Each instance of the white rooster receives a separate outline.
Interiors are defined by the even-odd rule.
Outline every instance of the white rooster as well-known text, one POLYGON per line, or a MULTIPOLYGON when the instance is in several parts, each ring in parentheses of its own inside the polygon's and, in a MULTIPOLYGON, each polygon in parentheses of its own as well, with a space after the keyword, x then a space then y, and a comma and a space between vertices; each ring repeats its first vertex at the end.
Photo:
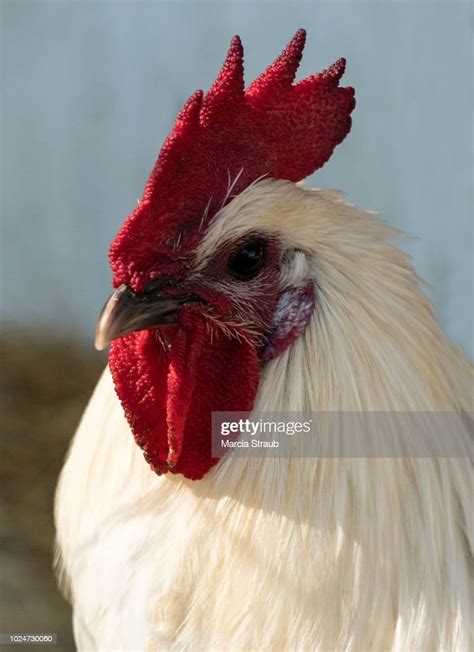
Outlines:
MULTIPOLYGON (((390 244, 395 232, 371 215, 346 203, 338 192, 307 189, 296 184, 325 162, 350 129, 354 90, 338 86, 345 67, 342 59, 322 73, 293 84, 306 36, 301 29, 278 59, 244 91, 242 46, 235 36, 218 80, 204 97, 199 91, 189 99, 162 149, 141 201, 112 244, 110 256, 116 289, 98 322, 97 345, 103 348, 111 339, 110 368, 104 371, 78 429, 60 479, 56 499, 57 550, 61 584, 73 603, 75 636, 79 650, 472 650, 472 606, 469 580, 472 541, 470 436, 466 414, 472 407, 472 368, 443 336, 405 254, 390 244), (311 438, 294 437, 287 456, 261 451, 258 457, 242 457, 231 451, 220 460, 211 451, 211 412, 215 411, 259 412, 442 413, 449 416, 450 432, 435 427, 419 435, 425 444, 446 451, 442 458, 403 455, 407 441, 393 437, 393 457, 310 456, 311 438)), ((326 450, 342 451, 344 432, 332 428, 326 450)))

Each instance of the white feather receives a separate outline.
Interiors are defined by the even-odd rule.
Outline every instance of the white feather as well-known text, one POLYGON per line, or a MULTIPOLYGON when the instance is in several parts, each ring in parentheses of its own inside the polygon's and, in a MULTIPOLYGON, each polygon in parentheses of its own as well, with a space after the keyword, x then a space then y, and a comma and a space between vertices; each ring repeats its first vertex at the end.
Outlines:
MULTIPOLYGON (((199 482, 191 482, 179 476, 156 476, 150 471, 132 437, 108 375, 105 370, 85 413, 61 476, 56 501, 58 562, 64 584, 74 605, 75 630, 79 649, 223 650, 472 650, 470 572, 473 531, 471 514, 472 474, 470 459, 306 459, 290 458, 237 459, 230 453, 199 482)), ((221 243, 257 229, 279 235, 289 249, 305 252, 292 272, 282 270, 282 278, 311 277, 317 288, 315 312, 305 332, 285 353, 270 362, 263 371, 255 409, 259 411, 353 410, 434 411, 472 410, 472 367, 445 341, 405 255, 386 241, 395 233, 372 216, 344 203, 339 194, 312 191, 284 182, 262 180, 234 199, 214 220, 195 258, 199 270, 221 243)), ((452 435, 461 448, 469 437, 462 417, 452 435)))

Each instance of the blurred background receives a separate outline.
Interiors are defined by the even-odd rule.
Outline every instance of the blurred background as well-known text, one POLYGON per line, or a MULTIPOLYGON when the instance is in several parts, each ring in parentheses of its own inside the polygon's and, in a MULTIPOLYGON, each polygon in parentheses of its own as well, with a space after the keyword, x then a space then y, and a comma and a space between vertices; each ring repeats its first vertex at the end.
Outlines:
POLYGON ((473 234, 472 230, 473 126, 472 48, 473 6, 470 2, 440 1, 227 2, 181 1, 1 1, 1 263, 2 433, 0 459, 1 487, 0 632, 58 632, 58 649, 73 649, 67 605, 57 593, 51 569, 53 489, 64 453, 105 357, 93 350, 94 323, 111 286, 106 251, 120 224, 134 206, 179 108, 196 88, 208 89, 219 70, 232 34, 241 34, 246 52, 246 78, 249 82, 272 61, 299 26, 307 28, 309 36, 299 78, 321 70, 343 55, 349 61, 344 83, 356 87, 357 103, 351 135, 310 182, 315 187, 342 188, 359 207, 379 211, 382 218, 413 236, 405 243, 448 336, 473 357, 473 234))

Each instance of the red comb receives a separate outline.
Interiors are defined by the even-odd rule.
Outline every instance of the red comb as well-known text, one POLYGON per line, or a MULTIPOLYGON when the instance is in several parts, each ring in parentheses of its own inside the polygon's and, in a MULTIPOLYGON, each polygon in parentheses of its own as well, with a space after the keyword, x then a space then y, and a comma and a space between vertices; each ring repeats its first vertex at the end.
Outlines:
POLYGON ((302 56, 306 35, 300 28, 280 57, 245 90, 243 71, 243 49, 238 35, 233 38, 224 65, 207 95, 198 90, 186 103, 176 120, 173 130, 166 140, 145 188, 143 199, 125 223, 112 244, 110 258, 115 275, 114 286, 126 282, 139 291, 159 258, 161 270, 167 258, 170 262, 195 245, 207 223, 223 204, 262 176, 298 181, 311 174, 329 159, 335 146, 344 139, 351 127, 351 113, 355 105, 353 88, 337 86, 346 66, 343 58, 321 73, 308 77, 293 86, 293 81, 302 56))

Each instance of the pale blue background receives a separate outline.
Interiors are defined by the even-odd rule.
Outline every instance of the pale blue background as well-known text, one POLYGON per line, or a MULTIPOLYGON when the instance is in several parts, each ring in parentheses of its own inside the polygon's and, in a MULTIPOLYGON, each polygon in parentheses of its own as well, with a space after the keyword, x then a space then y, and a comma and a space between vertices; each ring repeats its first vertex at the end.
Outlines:
POLYGON ((359 206, 379 211, 386 220, 420 239, 408 243, 418 271, 429 283, 431 296, 442 323, 451 338, 473 355, 472 300, 472 127, 472 5, 467 2, 153 2, 24 1, 1 2, 2 16, 2 247, 2 320, 21 325, 53 327, 92 341, 96 316, 110 290, 107 248, 122 220, 133 207, 180 105, 197 87, 207 89, 216 75, 232 34, 240 33, 246 49, 246 77, 249 82, 277 55, 296 29, 303 25, 310 33, 300 76, 319 71, 343 54, 349 61, 344 83, 356 86, 358 103, 352 133, 314 180, 316 186, 343 188, 359 206))

